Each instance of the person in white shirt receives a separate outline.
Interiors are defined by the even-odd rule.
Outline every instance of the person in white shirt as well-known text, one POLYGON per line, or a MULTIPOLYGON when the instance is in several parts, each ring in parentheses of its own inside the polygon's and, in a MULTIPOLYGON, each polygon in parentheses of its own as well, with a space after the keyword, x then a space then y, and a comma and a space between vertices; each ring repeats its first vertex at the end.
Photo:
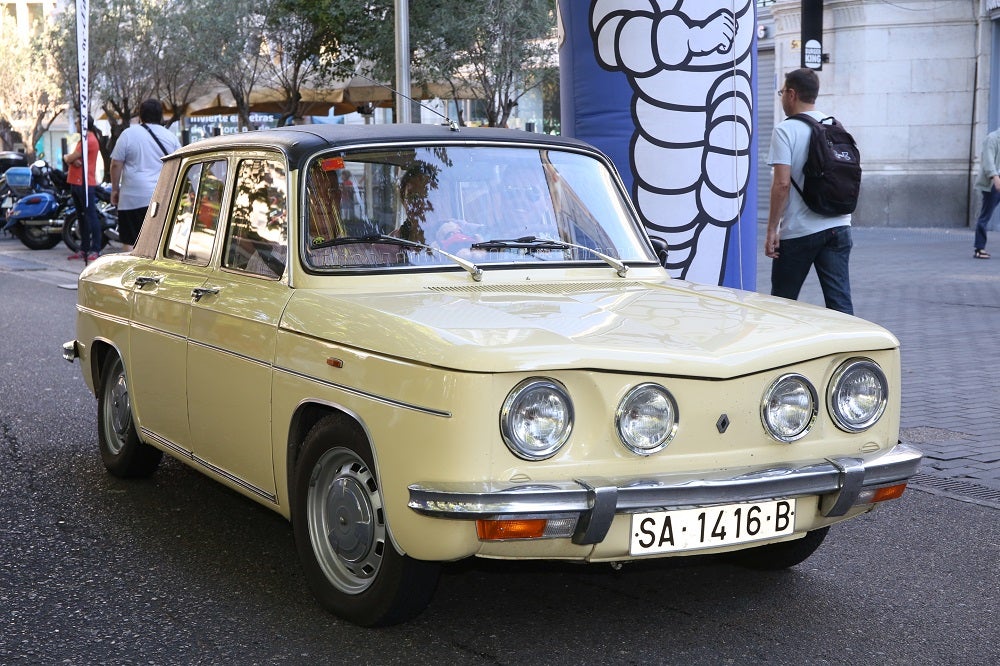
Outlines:
POLYGON ((804 184, 803 169, 807 159, 812 128, 807 122, 790 117, 804 112, 820 121, 827 116, 814 108, 819 89, 819 78, 813 70, 803 68, 786 73, 784 87, 778 92, 786 119, 774 128, 768 162, 774 168, 764 254, 772 260, 772 295, 796 300, 811 268, 815 268, 824 297, 826 307, 853 315, 849 270, 849 260, 852 247, 851 215, 825 216, 811 210, 798 192, 792 192, 792 181, 804 184))
POLYGON ((137 239, 151 199, 162 165, 162 158, 180 147, 179 142, 174 134, 162 126, 162 103, 156 99, 148 99, 141 103, 139 111, 140 124, 127 128, 119 137, 111 154, 111 201, 118 209, 118 222, 119 236, 124 249, 130 251, 137 239))

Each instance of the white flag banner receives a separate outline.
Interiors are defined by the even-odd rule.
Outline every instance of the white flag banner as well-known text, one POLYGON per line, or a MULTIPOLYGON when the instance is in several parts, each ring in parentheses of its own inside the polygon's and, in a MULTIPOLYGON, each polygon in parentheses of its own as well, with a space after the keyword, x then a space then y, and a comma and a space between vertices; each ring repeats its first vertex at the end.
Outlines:
MULTIPOLYGON (((81 145, 83 165, 83 182, 85 186, 96 184, 88 182, 87 167, 88 163, 88 141, 89 91, 88 81, 89 77, 89 0, 76 0, 77 20, 77 38, 79 78, 80 106, 81 145)), ((85 187, 83 196, 87 197, 87 191, 85 187)))

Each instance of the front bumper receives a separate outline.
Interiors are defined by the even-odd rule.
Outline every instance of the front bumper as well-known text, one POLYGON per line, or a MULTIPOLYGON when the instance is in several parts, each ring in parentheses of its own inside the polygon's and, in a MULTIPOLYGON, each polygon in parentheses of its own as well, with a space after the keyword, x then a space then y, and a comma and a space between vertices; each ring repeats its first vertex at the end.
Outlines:
POLYGON ((861 501, 863 490, 903 483, 917 472, 922 456, 914 447, 900 443, 888 452, 868 459, 852 457, 831 458, 806 464, 697 473, 662 474, 649 477, 620 479, 580 478, 572 481, 516 483, 470 483, 438 485, 414 484, 409 487, 409 507, 421 514, 434 517, 471 520, 525 517, 577 517, 573 542, 581 545, 601 543, 607 534, 615 515, 815 495, 822 496, 821 511, 824 517, 842 516, 861 501))

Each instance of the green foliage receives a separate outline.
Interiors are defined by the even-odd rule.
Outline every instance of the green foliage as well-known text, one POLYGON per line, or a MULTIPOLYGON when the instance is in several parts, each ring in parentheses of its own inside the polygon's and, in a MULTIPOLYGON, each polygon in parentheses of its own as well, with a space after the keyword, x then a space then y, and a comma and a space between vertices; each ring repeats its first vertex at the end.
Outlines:
MULTIPOLYGON (((395 80, 394 0, 91 0, 91 99, 99 100, 112 129, 112 142, 129 123, 144 98, 159 97, 164 103, 171 121, 193 100, 224 85, 244 127, 249 124, 249 112, 261 89, 276 91, 282 120, 300 115, 307 108, 302 91, 331 86, 359 71, 386 82, 395 80)), ((554 52, 553 37, 556 0, 409 0, 413 81, 418 85, 437 84, 433 92, 443 97, 482 97, 489 125, 504 125, 523 93, 549 80, 554 52)), ((50 35, 57 77, 68 97, 76 97, 75 13, 66 11, 50 35)))

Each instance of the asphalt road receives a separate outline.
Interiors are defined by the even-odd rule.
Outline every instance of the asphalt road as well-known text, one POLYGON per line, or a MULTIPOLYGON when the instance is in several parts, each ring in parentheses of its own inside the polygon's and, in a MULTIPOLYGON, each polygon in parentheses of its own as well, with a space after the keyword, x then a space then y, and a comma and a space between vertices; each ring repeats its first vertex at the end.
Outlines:
POLYGON ((813 558, 790 572, 755 573, 712 560, 689 559, 628 565, 617 572, 606 566, 468 561, 448 567, 429 610, 409 624, 380 630, 359 629, 320 610, 306 590, 289 526, 282 518, 169 459, 151 480, 128 483, 105 474, 97 451, 94 403, 75 366, 60 359, 60 345, 73 336, 74 293, 33 272, 0 272, 0 664, 323 664, 327 663, 484 664, 997 664, 1000 660, 1000 510, 915 491, 869 515, 837 527, 813 558))

